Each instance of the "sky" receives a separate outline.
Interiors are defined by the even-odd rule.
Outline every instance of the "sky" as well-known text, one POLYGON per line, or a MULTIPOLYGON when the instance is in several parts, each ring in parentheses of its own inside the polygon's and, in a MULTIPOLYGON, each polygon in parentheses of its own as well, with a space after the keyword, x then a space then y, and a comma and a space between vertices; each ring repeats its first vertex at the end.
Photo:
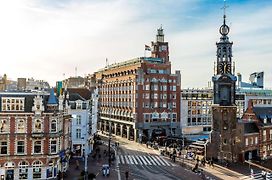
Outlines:
MULTIPOLYGON (((172 64, 172 71, 181 70, 182 88, 205 88, 213 75, 213 64, 216 59, 216 42, 220 39, 219 29, 223 20, 223 12, 221 8, 224 4, 224 0, 95 0, 8 0, 0 2, 0 75, 6 73, 9 79, 15 80, 19 77, 33 78, 47 81, 54 87, 56 81, 75 75, 84 76, 106 66, 106 57, 110 64, 144 56, 144 45, 154 41, 158 29, 162 24, 165 34, 165 41, 169 42, 170 54, 170 60, 172 64)), ((265 87, 272 88, 272 0, 227 0, 228 9, 226 9, 227 23, 230 27, 229 37, 233 44, 233 58, 236 64, 236 72, 242 73, 243 81, 247 81, 251 72, 265 71, 265 87)))

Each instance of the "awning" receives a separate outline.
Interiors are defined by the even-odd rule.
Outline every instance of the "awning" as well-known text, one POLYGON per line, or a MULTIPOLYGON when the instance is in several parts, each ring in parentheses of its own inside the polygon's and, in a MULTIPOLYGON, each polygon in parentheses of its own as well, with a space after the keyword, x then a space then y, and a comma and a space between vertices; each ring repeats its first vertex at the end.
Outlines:
POLYGON ((190 148, 193 148, 204 149, 204 147, 200 146, 193 145, 189 145, 190 148))

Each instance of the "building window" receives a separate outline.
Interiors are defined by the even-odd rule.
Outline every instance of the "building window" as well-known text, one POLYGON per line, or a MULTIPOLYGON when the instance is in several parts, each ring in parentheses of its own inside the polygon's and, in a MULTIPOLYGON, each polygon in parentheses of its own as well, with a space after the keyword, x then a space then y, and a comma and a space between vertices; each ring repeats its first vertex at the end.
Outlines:
POLYGON ((81 139, 81 129, 76 129, 76 139, 81 139))
POLYGON ((147 85, 143 86, 145 87, 144 90, 150 90, 150 87, 148 83, 147 85))
POLYGON ((266 141, 266 130, 263 130, 263 141, 266 141))
POLYGON ((52 120, 51 123, 51 132, 56 132, 57 130, 57 121, 56 120, 52 120))
POLYGON ((255 137, 255 144, 258 144, 258 137, 255 137))
POLYGON ((41 170, 42 162, 40 161, 35 161, 33 164, 33 179, 40 179, 41 177, 41 170))
POLYGON ((17 121, 17 133, 25 133, 26 131, 26 129, 25 120, 21 119, 17 121))
POLYGON ((76 115, 76 125, 81 125, 81 115, 76 115))
POLYGON ((3 97, 2 100, 2 111, 24 111, 24 98, 7 98, 3 97))
POLYGON ((25 145, 24 141, 17 141, 17 154, 24 154, 25 150, 23 149, 25 149, 25 145))
POLYGON ((53 171, 54 173, 53 169, 54 171, 54 164, 52 160, 50 160, 48 164, 49 164, 49 166, 47 170, 47 178, 52 178, 54 176, 53 171))
POLYGON ((35 120, 34 127, 34 131, 37 132, 41 132, 42 130, 42 123, 40 119, 36 119, 38 120, 35 120))
POLYGON ((176 86, 173 86, 172 89, 174 91, 176 91, 176 86))
POLYGON ((7 141, 1 141, 0 144, 0 154, 3 155, 7 155, 8 151, 8 145, 7 141))
POLYGON ((272 129, 270 129, 270 140, 272 140, 272 129))
POLYGON ((40 146, 42 145, 41 142, 42 141, 35 141, 34 144, 34 154, 41 154, 42 147, 40 146))
POLYGON ((22 161, 18 164, 19 170, 19 178, 20 180, 23 179, 28 179, 28 166, 29 166, 28 162, 24 161, 22 161))
POLYGON ((0 133, 7 133, 8 131, 8 127, 9 125, 7 120, 6 119, 2 119, 1 121, 0 119, 0 133))
POLYGON ((57 140, 51 140, 50 143, 50 153, 52 154, 57 153, 57 140))
POLYGON ((248 146, 248 138, 246 138, 245 141, 245 145, 248 146))

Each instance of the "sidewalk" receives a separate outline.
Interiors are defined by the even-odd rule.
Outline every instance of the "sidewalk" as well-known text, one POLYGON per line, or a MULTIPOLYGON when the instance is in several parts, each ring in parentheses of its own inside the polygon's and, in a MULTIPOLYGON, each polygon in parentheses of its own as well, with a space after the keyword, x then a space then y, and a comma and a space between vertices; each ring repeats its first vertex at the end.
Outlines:
MULTIPOLYGON (((107 153, 108 151, 108 146, 104 145, 97 145, 96 148, 99 148, 101 157, 99 159, 99 155, 97 154, 95 158, 92 156, 95 152, 95 147, 93 152, 90 156, 89 154, 88 163, 88 172, 89 174, 92 173, 96 175, 96 180, 101 180, 106 178, 107 177, 103 177, 102 172, 102 165, 104 164, 108 164, 108 156, 104 156, 104 151, 105 149, 107 153)), ((79 174, 84 170, 84 162, 83 158, 72 158, 70 162, 70 166, 67 172, 66 178, 63 179, 68 180, 79 180, 84 178, 79 174), (79 169, 76 169, 76 160, 80 161, 79 162, 79 169)), ((115 161, 111 161, 113 162, 111 163, 110 176, 106 179, 110 179, 114 180, 119 178, 117 178, 117 173, 115 169, 115 161)))

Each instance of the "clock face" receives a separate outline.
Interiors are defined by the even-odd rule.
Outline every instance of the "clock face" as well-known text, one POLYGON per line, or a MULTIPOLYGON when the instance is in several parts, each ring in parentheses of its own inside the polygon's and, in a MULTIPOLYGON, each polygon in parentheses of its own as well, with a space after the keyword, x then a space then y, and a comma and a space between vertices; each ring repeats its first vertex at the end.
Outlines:
POLYGON ((227 35, 229 32, 229 27, 226 25, 222 25, 219 30, 220 34, 223 35, 227 35))
POLYGON ((226 62, 220 62, 218 66, 218 69, 221 74, 227 73, 231 73, 231 64, 226 62))

